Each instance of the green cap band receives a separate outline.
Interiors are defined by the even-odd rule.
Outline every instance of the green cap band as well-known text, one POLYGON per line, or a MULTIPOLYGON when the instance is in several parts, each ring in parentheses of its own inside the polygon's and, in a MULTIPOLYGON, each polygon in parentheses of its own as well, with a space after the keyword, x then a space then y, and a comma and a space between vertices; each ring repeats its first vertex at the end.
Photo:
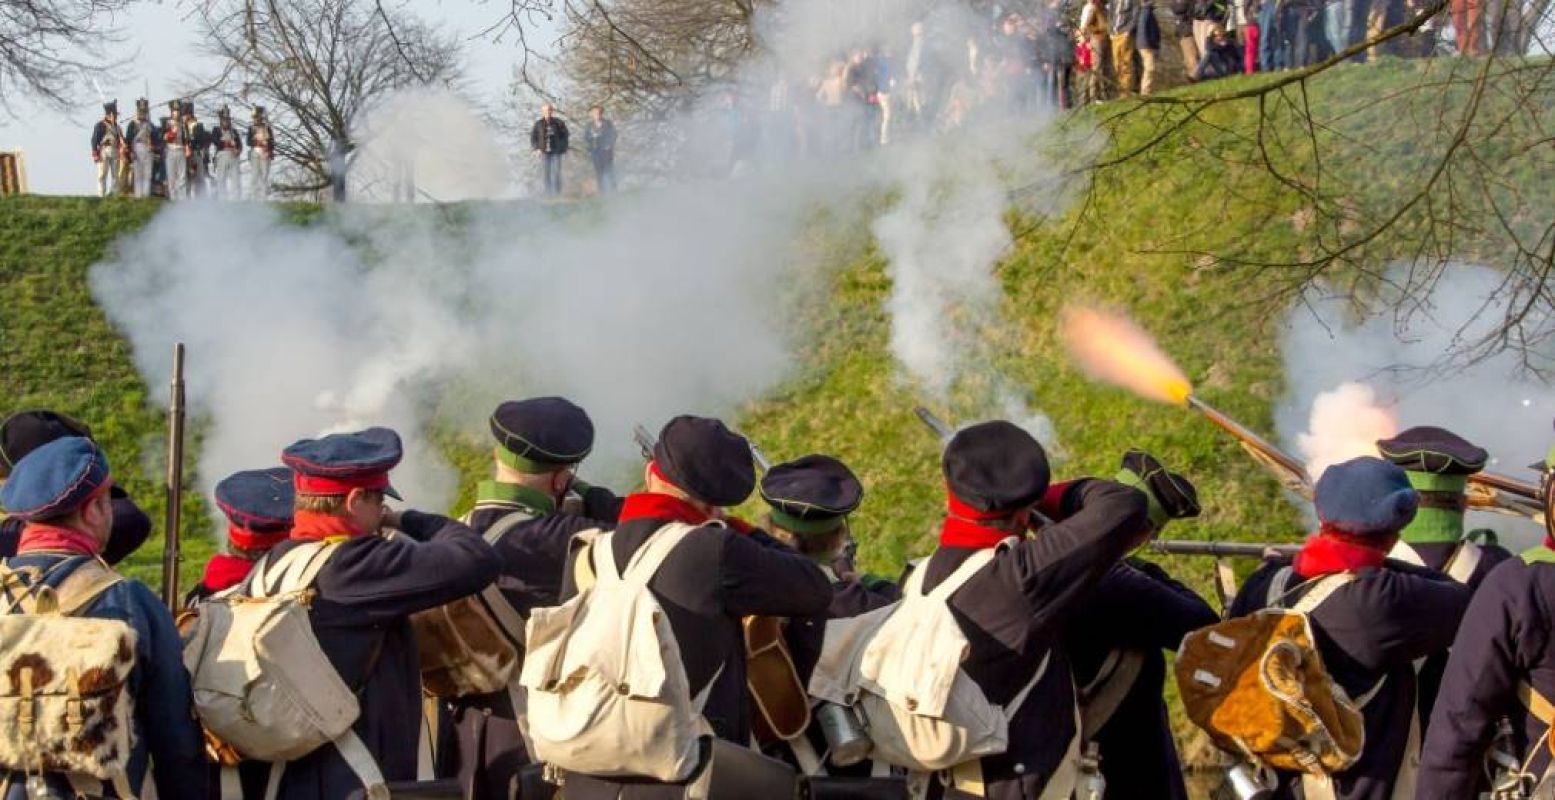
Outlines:
POLYGON ((1170 516, 1143 478, 1131 470, 1123 469, 1114 477, 1117 482, 1137 489, 1144 493, 1147 498, 1148 504, 1147 509, 1148 517, 1153 527, 1160 529, 1170 520, 1170 516))
POLYGON ((477 486, 476 503, 507 503, 520 505, 542 514, 552 513, 556 507, 555 501, 544 492, 527 486, 490 480, 480 481, 477 486))
POLYGON ((557 471, 574 465, 567 463, 555 463, 539 461, 519 455, 498 445, 495 449, 497 461, 523 474, 540 474, 557 471))
POLYGON ((1418 471, 1406 471, 1406 475, 1410 485, 1418 491, 1449 492, 1463 493, 1466 489, 1469 476, 1461 474, 1443 474, 1418 471))
POLYGON ((804 519, 787 513, 774 506, 770 510, 770 517, 773 525, 797 534, 821 534, 833 532, 840 528, 847 519, 846 515, 817 519, 804 519))

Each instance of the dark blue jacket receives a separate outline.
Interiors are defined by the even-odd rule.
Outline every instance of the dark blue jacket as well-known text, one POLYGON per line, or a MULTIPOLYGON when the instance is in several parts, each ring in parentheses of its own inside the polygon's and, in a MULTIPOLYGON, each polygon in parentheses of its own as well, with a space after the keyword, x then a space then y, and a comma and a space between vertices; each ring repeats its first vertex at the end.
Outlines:
MULTIPOLYGON (((1310 615, 1317 644, 1327 670, 1352 698, 1363 696, 1386 677, 1386 681, 1363 709, 1365 746, 1358 763, 1336 776, 1336 800, 1390 800, 1396 775, 1404 758, 1418 691, 1414 662, 1446 650, 1469 603, 1470 589, 1435 571, 1388 559, 1382 568, 1360 570, 1354 581, 1338 589, 1310 615)), ((1266 606, 1267 591, 1277 571, 1291 562, 1288 557, 1267 561, 1245 581, 1231 609, 1231 616, 1243 616, 1266 606)), ((1292 798, 1294 778, 1284 775, 1278 798, 1292 798)), ((1283 605, 1293 606, 1311 585, 1290 590, 1283 605)))
MULTIPOLYGON (((141 796, 149 760, 154 761, 157 796, 166 800, 204 800, 208 799, 202 734, 193 712, 190 682, 182 661, 182 644, 171 615, 152 590, 137 580, 125 580, 105 591, 78 616, 125 621, 136 632, 136 658, 127 683, 134 702, 133 749, 129 766, 129 784, 141 796)), ((44 571, 46 584, 56 586, 87 557, 53 552, 30 552, 4 559, 11 569, 30 567, 44 571)), ((14 775, 5 800, 27 800, 23 777, 14 775)), ((74 796, 63 778, 49 780, 62 798, 74 796)))
MULTIPOLYGON (((1422 757, 1420 787, 1415 796, 1421 800, 1473 797, 1482 772, 1481 761, 1495 732, 1497 718, 1510 716, 1515 746, 1520 757, 1545 733, 1545 725, 1526 711, 1516 694, 1519 682, 1527 682, 1547 698, 1555 698, 1555 563, 1526 564, 1519 558, 1504 560, 1488 575, 1475 594, 1455 638, 1432 716, 1422 757)), ((1549 748, 1539 745, 1530 768, 1537 775, 1549 762, 1549 748)))
POLYGON ((1163 695, 1166 672, 1165 650, 1176 650, 1185 634, 1218 621, 1219 617, 1206 601, 1151 562, 1132 558, 1109 571, 1086 600, 1076 608, 1075 619, 1068 625, 1064 642, 1078 687, 1091 684, 1112 650, 1130 650, 1144 657, 1144 664, 1116 711, 1091 737, 1100 749, 1101 765, 1109 796, 1170 798, 1184 800, 1188 797, 1163 695))
MULTIPOLYGON (((408 537, 359 536, 343 543, 317 576, 310 617, 322 648, 345 683, 358 689, 362 714, 353 728, 375 757, 386 781, 408 781, 416 778, 418 736, 422 711, 419 658, 408 616, 475 593, 496 579, 501 561, 474 530, 447 517, 407 510, 402 515, 400 528, 408 537)), ((360 782, 332 746, 328 745, 286 766, 278 796, 291 800, 339 800, 360 787, 360 782)), ((277 546, 270 557, 278 559, 301 542, 292 539, 277 546)))

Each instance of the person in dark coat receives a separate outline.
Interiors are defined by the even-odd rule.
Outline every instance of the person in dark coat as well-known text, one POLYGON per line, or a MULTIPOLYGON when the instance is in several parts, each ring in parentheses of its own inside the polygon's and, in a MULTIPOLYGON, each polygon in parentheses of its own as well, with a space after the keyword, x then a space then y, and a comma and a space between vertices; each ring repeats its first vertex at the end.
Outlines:
POLYGON ((1211 33, 1195 74, 1195 80, 1201 81, 1241 74, 1243 57, 1239 49, 1223 29, 1217 27, 1211 33))
MULTIPOLYGON (((634 554, 664 526, 676 522, 701 526, 687 536, 648 583, 648 588, 662 606, 676 638, 693 697, 713 682, 702 712, 717 738, 742 744, 750 742, 751 732, 741 618, 747 616, 806 617, 824 613, 833 597, 828 578, 814 562, 739 519, 727 516, 722 510, 742 503, 756 486, 749 443, 714 419, 681 415, 663 428, 645 472, 645 490, 626 497, 610 547, 618 568, 624 568, 634 554)), ((567 800, 652 800, 683 797, 686 786, 647 780, 608 779, 567 772, 564 777, 567 800)), ((576 594, 573 561, 587 549, 575 549, 563 574, 563 601, 576 594)))
MULTIPOLYGON (((760 494, 769 507, 767 528, 773 537, 813 560, 831 582, 832 600, 823 613, 789 619, 783 635, 800 685, 807 686, 823 647, 827 620, 852 617, 894 603, 902 597, 898 587, 887 578, 857 573, 845 551, 850 538, 849 517, 861 503, 865 492, 857 477, 842 461, 826 455, 810 455, 772 467, 761 480, 760 494)), ((769 748, 812 775, 827 747, 819 719, 815 717, 802 742, 769 748)), ((831 764, 825 765, 826 774, 868 777, 870 772, 867 761, 843 769, 831 764)))
MULTIPOLYGON (((1347 571, 1355 576, 1309 614, 1323 662, 1332 678, 1360 705, 1364 720, 1364 749, 1355 765, 1332 777, 1335 800, 1389 800, 1399 784, 1407 792, 1418 750, 1416 661, 1445 651, 1469 602, 1470 590, 1438 572, 1385 558, 1401 531, 1414 517, 1419 500, 1402 469, 1375 457, 1361 457, 1327 468, 1315 485, 1315 504, 1320 527, 1295 557, 1268 560, 1246 580, 1232 605, 1231 616, 1243 616, 1269 606, 1292 607, 1323 576, 1347 571)), ((1281 773, 1276 798, 1299 797, 1300 777, 1281 773)))
MULTIPOLYGON (((989 799, 1010 800, 1040 796, 1056 776, 1062 782, 1074 779, 1063 763, 1077 750, 1076 705, 1069 664, 1059 644, 1061 632, 1106 573, 1126 554, 1148 538, 1147 500, 1139 490, 1111 481, 1086 478, 1050 487, 1050 469, 1042 446, 1021 428, 1004 420, 973 425, 958 432, 947 445, 942 459, 947 488, 947 510, 935 552, 916 568, 925 570, 923 589, 930 592, 978 550, 996 547, 1008 537, 1020 537, 1019 543, 998 556, 949 598, 949 606, 971 646, 961 667, 993 704, 1010 704, 1032 681, 1045 661, 1046 669, 1010 720, 1008 751, 956 769, 958 779, 978 772, 989 799), (1058 522, 1026 537, 1039 505, 1042 513, 1058 522)), ((952 786, 945 797, 964 796, 952 786)))
POLYGON ((118 195, 118 176, 120 159, 128 157, 127 146, 118 118, 116 102, 103 103, 103 117, 94 124, 90 138, 91 158, 96 166, 98 193, 101 198, 118 195))
POLYGON ((214 554, 206 564, 201 580, 185 595, 185 605, 191 607, 245 580, 256 562, 276 546, 288 538, 293 516, 295 497, 292 474, 290 468, 278 467, 268 469, 240 471, 218 482, 214 490, 215 503, 228 521, 225 552, 214 554))
POLYGON ((569 148, 569 135, 567 126, 561 119, 555 116, 553 104, 545 103, 541 110, 541 116, 532 127, 530 135, 531 149, 541 158, 544 182, 544 193, 549 196, 560 196, 562 192, 562 173, 564 157, 569 148))
POLYGON ((1509 784, 1529 790, 1551 766, 1551 751, 1548 745, 1555 693, 1555 561, 1554 483, 1549 476, 1555 462, 1554 450, 1546 460, 1542 486, 1546 516, 1544 541, 1515 558, 1504 560, 1493 569, 1478 588, 1454 640, 1433 710, 1421 759, 1419 788, 1414 796, 1420 800, 1450 800, 1479 796, 1484 789, 1486 757, 1496 751, 1506 758, 1508 770, 1497 776, 1495 789, 1509 784))
MULTIPOLYGON (((1403 468, 1420 497, 1420 506, 1414 519, 1400 533, 1400 540, 1389 554, 1389 558, 1434 569, 1469 587, 1473 593, 1495 566, 1513 555, 1494 542, 1477 543, 1466 538, 1464 520, 1467 504, 1466 489, 1469 476, 1482 470, 1489 456, 1485 450, 1444 429, 1420 425, 1406 430, 1394 437, 1376 442, 1381 457, 1403 468)), ((1428 724, 1447 658, 1445 652, 1427 661, 1420 669, 1419 716, 1422 724, 1428 724)))
MULTIPOLYGON (((148 795, 147 770, 153 762, 156 796, 168 800, 205 800, 209 797, 201 731, 195 720, 189 677, 183 666, 182 647, 172 616, 149 587, 134 579, 122 579, 87 604, 76 616, 121 620, 135 631, 134 662, 126 684, 133 698, 132 750, 128 765, 128 788, 137 796, 148 795)), ((5 559, 5 566, 19 575, 57 587, 78 569, 87 568, 98 558, 112 530, 111 471, 106 455, 89 439, 78 435, 51 440, 18 461, 0 493, 0 501, 23 526, 17 553, 5 559)), ((13 772, 5 777, 3 796, 6 800, 31 800, 27 777, 13 772)), ((51 797, 77 797, 63 774, 47 773, 42 777, 51 797)), ((104 787, 104 797, 120 797, 109 787, 104 787)), ((20 598, 7 592, 6 607, 20 598)))
POLYGON ((585 131, 586 143, 595 173, 597 191, 602 194, 615 191, 616 186, 614 167, 614 154, 617 138, 616 129, 612 121, 605 117, 603 106, 595 105, 590 110, 590 122, 585 131))
POLYGON ((125 128, 126 154, 131 160, 133 196, 141 198, 150 197, 154 165, 160 148, 161 134, 149 116, 149 102, 145 97, 136 100, 136 115, 125 128))
MULTIPOLYGON (((1176 650, 1185 634, 1220 620, 1212 606, 1156 564, 1131 557, 1109 570, 1088 599, 1079 605, 1064 637, 1064 648, 1080 691, 1083 733, 1087 742, 1096 744, 1109 796, 1128 798, 1154 797, 1187 800, 1188 796, 1163 695, 1167 671, 1164 650, 1176 650)), ((1139 450, 1127 452, 1116 481, 1139 488, 1148 498, 1150 529, 1157 535, 1170 520, 1195 517, 1201 512, 1195 488, 1185 477, 1168 471, 1156 458, 1139 450)))
MULTIPOLYGON (((384 497, 400 498, 388 481, 388 471, 401 460, 400 437, 386 428, 372 428, 359 432, 302 440, 285 449, 282 461, 293 470, 296 498, 293 526, 288 539, 275 547, 268 558, 278 559, 300 544, 325 540, 344 541, 316 576, 310 614, 321 648, 346 684, 357 688, 362 714, 353 727, 387 782, 415 780, 421 697, 419 658, 408 616, 471 595, 497 578, 501 560, 472 528, 446 517, 413 510, 395 511, 385 508, 384 497), (375 536, 381 527, 394 528, 405 536, 375 536)), ((363 787, 363 780, 329 744, 297 760, 280 765, 279 796, 292 800, 338 800, 363 787)))
POLYGON ((1141 95, 1149 95, 1153 92, 1158 66, 1162 38, 1153 0, 1145 0, 1141 6, 1135 30, 1134 45, 1141 62, 1139 91, 1141 95))
MULTIPOLYGON (((585 485, 575 477, 578 466, 590 453, 594 443, 594 425, 583 409, 558 396, 503 402, 492 414, 488 423, 497 443, 494 449, 495 477, 478 484, 476 504, 463 521, 487 537, 503 563, 497 585, 514 610, 526 620, 533 608, 557 605, 570 542, 578 531, 613 528, 621 501, 607 489, 585 485), (569 509, 568 496, 579 497, 578 509, 569 509), (506 532, 494 531, 497 525, 507 526, 506 532)), ((525 748, 512 701, 506 692, 456 699, 448 702, 449 735, 438 748, 439 774, 458 777, 466 800, 506 800, 511 779, 531 760, 525 748)))
MULTIPOLYGON (((87 424, 61 413, 45 410, 32 410, 14 413, 0 424, 0 484, 5 481, 15 464, 32 451, 57 439, 74 436, 92 438, 87 424)), ((109 490, 113 513, 109 538, 99 555, 110 565, 117 565, 143 545, 152 530, 152 523, 148 515, 130 498, 125 490, 115 484, 109 490)), ((0 558, 16 554, 24 522, 20 518, 0 516, 0 558)))

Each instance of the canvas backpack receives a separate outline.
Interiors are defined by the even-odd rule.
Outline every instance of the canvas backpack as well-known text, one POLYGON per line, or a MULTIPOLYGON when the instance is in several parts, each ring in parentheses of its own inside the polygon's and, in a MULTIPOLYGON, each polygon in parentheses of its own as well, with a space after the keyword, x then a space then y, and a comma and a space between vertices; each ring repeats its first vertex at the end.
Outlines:
POLYGON ((1334 573, 1317 579, 1310 590, 1289 610, 1278 606, 1284 582, 1291 573, 1282 570, 1271 590, 1271 607, 1187 634, 1178 651, 1175 671, 1185 709, 1191 720, 1208 734, 1219 748, 1259 766, 1322 778, 1352 766, 1364 748, 1362 706, 1380 689, 1381 683, 1355 701, 1327 672, 1313 635, 1310 614, 1340 588, 1354 579, 1353 573, 1334 573))
MULTIPOLYGON (((424 691, 436 698, 454 698, 508 691, 524 652, 524 618, 507 600, 496 581, 480 592, 440 607, 417 613, 411 617, 421 661, 421 674, 424 691)), ((494 545, 519 525, 535 518, 524 511, 514 511, 502 517, 482 534, 487 543, 494 545)), ((515 698, 515 710, 520 701, 515 698)))
POLYGON ((702 739, 713 734, 701 711, 722 667, 696 696, 692 696, 676 638, 665 613, 647 585, 670 554, 696 527, 674 522, 661 528, 635 551, 624 571, 617 569, 612 543, 615 533, 598 533, 577 558, 590 560, 594 582, 560 607, 534 609, 527 625, 528 650, 519 681, 527 695, 530 739, 537 759, 564 770, 607 777, 644 777, 670 782, 686 781, 700 765, 702 739))
POLYGON ((297 545, 272 562, 273 552, 257 562, 246 581, 204 602, 184 651, 185 666, 190 673, 196 710, 208 733, 247 759, 275 763, 266 797, 275 797, 285 762, 296 760, 331 742, 373 798, 388 797, 381 773, 370 752, 352 728, 360 713, 359 701, 321 649, 309 616, 315 578, 339 547, 339 542, 328 540, 297 545))
POLYGON ((992 703, 961 667, 971 648, 948 605, 949 598, 1000 553, 1019 541, 1011 536, 997 547, 976 551, 932 591, 923 591, 925 567, 916 567, 902 588, 903 600, 859 616, 828 621, 822 653, 810 682, 810 693, 820 699, 853 707, 860 714, 874 743, 872 759, 918 772, 939 771, 986 756, 1000 754, 1008 748, 1008 722, 1046 672, 1050 656, 1046 654, 1028 683, 1005 706, 992 703))
POLYGON ((76 616, 123 579, 97 558, 85 557, 64 561, 53 569, 69 571, 56 588, 43 584, 46 573, 0 565, 0 583, 7 597, 0 618, 0 673, 8 677, 0 682, 0 767, 27 775, 29 787, 46 773, 63 773, 79 795, 100 794, 102 782, 111 785, 121 798, 135 798, 126 776, 132 748, 133 700, 126 683, 135 663, 137 632, 124 621, 76 616))

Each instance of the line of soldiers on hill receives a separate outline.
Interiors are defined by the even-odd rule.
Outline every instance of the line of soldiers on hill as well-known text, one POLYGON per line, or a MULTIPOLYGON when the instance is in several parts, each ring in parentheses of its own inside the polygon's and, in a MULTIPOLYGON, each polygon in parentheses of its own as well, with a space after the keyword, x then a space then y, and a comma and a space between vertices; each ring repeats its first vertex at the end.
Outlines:
MULTIPOLYGON (((0 765, 9 768, 5 799, 149 794, 164 798, 518 797, 701 798, 816 797, 1187 798, 1165 704, 1166 654, 1195 631, 1219 631, 1221 614, 1158 565, 1131 555, 1171 522, 1200 513, 1195 486, 1145 451, 1129 450, 1114 477, 1053 477, 1042 445, 1013 423, 994 421, 964 427, 944 445, 945 510, 933 552, 891 577, 862 573, 852 564, 850 516, 865 498, 861 481, 837 458, 813 454, 757 472, 750 443, 713 418, 675 417, 647 447, 641 489, 622 497, 577 477, 595 442, 591 418, 567 399, 548 397, 502 403, 491 416, 492 471, 463 518, 388 507, 401 441, 383 427, 301 440, 279 454, 283 465, 240 472, 218 483, 214 500, 229 522, 225 546, 189 595, 182 643, 172 615, 146 586, 111 571, 149 535, 150 522, 115 485, 107 458, 84 424, 54 412, 20 412, 1 425, 0 564, 0 765), (111 664, 80 672, 50 640, 68 641, 65 621, 121 626, 96 635, 111 664), (730 513, 756 491, 767 506, 759 525, 730 513), (279 675, 311 651, 316 662, 279 675)), ((1270 558, 1241 585, 1227 617, 1303 608, 1329 687, 1364 729, 1322 732, 1311 741, 1363 740, 1345 767, 1281 769, 1229 754, 1256 775, 1241 796, 1297 798, 1516 798, 1549 796, 1555 688, 1555 534, 1519 557, 1464 530, 1466 479, 1486 463, 1486 452, 1442 428, 1419 427, 1378 443, 1379 454, 1331 466, 1314 487, 1319 528, 1293 557, 1270 558)))
POLYGON ((164 197, 174 199, 208 196, 226 200, 251 199, 261 202, 269 198, 271 166, 275 155, 275 135, 263 106, 255 106, 247 130, 235 126, 228 106, 219 108, 216 125, 208 127, 198 119, 193 101, 186 99, 168 101, 168 114, 153 122, 147 98, 137 99, 135 115, 125 126, 120 126, 116 101, 103 104, 103 116, 93 127, 90 143, 91 157, 96 166, 98 196, 164 197), (250 194, 243 194, 241 162, 246 147, 248 151, 250 194))

